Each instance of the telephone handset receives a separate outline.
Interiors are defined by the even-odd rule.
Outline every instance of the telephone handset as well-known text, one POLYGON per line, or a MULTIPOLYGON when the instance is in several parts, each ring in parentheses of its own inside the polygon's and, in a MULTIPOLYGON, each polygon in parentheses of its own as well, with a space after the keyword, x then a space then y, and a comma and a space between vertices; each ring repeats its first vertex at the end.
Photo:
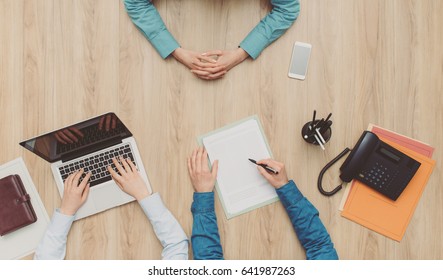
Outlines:
MULTIPOLYGON (((349 182, 353 179, 358 180, 393 200, 397 199, 415 174, 421 164, 408 156, 382 141, 373 132, 365 131, 360 138, 350 154, 340 168, 341 173, 340 177, 342 181, 349 182)), ((347 148, 324 167, 320 173, 318 180, 318 187, 320 192, 327 196, 331 196, 340 190, 343 187, 340 185, 330 192, 324 190, 321 183, 323 175, 332 165, 351 150, 347 148)))
POLYGON ((341 174, 340 179, 345 182, 350 182, 353 178, 356 173, 361 169, 368 159, 371 154, 375 149, 379 142, 380 141, 376 135, 370 132, 365 131, 345 161, 340 168, 341 174))

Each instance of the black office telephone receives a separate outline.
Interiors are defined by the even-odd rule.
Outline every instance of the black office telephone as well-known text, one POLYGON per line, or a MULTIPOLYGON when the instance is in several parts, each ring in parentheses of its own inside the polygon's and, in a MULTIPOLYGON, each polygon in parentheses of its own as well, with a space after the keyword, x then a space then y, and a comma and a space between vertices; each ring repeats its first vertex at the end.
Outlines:
MULTIPOLYGON (((394 201, 398 198, 417 171, 421 164, 408 156, 382 141, 373 133, 369 131, 365 131, 360 138, 350 154, 340 168, 341 173, 340 177, 343 182, 350 182, 353 178, 376 190, 394 201)), ((330 192, 324 190, 321 183, 323 175, 326 170, 351 150, 347 148, 324 167, 320 173, 318 180, 318 186, 319 190, 323 195, 330 196, 334 194, 343 187, 340 185, 330 192)))

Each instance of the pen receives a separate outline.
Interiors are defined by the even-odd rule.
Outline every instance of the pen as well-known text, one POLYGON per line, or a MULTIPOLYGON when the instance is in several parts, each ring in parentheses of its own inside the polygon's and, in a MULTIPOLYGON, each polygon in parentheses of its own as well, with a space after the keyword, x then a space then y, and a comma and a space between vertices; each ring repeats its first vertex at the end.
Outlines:
POLYGON ((278 171, 277 171, 270 167, 265 164, 258 164, 255 160, 251 159, 249 159, 249 161, 264 168, 267 171, 271 173, 278 174, 278 171))
POLYGON ((332 124, 333 123, 332 121, 328 121, 320 130, 321 135, 322 134, 326 132, 332 124))
POLYGON ((330 113, 327 117, 325 121, 327 123, 330 118, 332 115, 332 113, 330 113))
POLYGON ((314 139, 315 138, 317 142, 320 146, 322 149, 323 150, 325 150, 325 148, 320 140, 317 135, 314 135, 314 139))
POLYGON ((313 119, 311 123, 312 128, 314 125, 316 114, 316 110, 314 110, 313 115, 313 119))
POLYGON ((326 142, 322 136, 321 132, 320 134, 320 130, 321 129, 317 128, 315 130, 319 138, 322 142, 322 144, 326 144, 326 142))
POLYGON ((322 126, 324 122, 324 118, 323 118, 318 122, 317 122, 313 128, 315 130, 317 128, 322 126))

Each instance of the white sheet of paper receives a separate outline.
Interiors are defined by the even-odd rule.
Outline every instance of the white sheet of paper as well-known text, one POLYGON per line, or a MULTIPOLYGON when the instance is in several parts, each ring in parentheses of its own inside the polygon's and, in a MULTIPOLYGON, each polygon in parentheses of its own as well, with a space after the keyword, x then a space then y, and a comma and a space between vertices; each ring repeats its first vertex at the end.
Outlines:
POLYGON ((217 180, 219 190, 222 196, 225 204, 226 210, 230 215, 234 215, 247 209, 276 198, 277 195, 275 190, 257 170, 257 166, 248 160, 250 158, 258 161, 266 158, 270 158, 270 154, 268 150, 263 136, 256 120, 250 119, 236 126, 203 138, 203 143, 208 153, 211 164, 212 165, 215 160, 219 160, 219 166, 217 180))
POLYGON ((0 237, 0 260, 15 259, 20 259, 34 252, 44 234, 49 223, 49 217, 32 180, 28 171, 22 158, 18 158, 1 166, 0 167, 0 178, 15 174, 19 175, 27 192, 31 198, 31 203, 37 216, 37 221, 34 223, 4 236, 0 237))

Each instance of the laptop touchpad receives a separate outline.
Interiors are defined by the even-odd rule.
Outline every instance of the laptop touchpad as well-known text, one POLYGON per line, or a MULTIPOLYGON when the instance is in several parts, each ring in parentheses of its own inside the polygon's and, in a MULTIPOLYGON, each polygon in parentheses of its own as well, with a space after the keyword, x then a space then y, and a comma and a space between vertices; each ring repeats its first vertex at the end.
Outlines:
POLYGON ((122 192, 116 184, 106 184, 105 186, 97 188, 98 189, 93 189, 91 193, 93 196, 93 200, 97 210, 99 210, 99 211, 111 208, 121 204, 123 201, 122 192))

